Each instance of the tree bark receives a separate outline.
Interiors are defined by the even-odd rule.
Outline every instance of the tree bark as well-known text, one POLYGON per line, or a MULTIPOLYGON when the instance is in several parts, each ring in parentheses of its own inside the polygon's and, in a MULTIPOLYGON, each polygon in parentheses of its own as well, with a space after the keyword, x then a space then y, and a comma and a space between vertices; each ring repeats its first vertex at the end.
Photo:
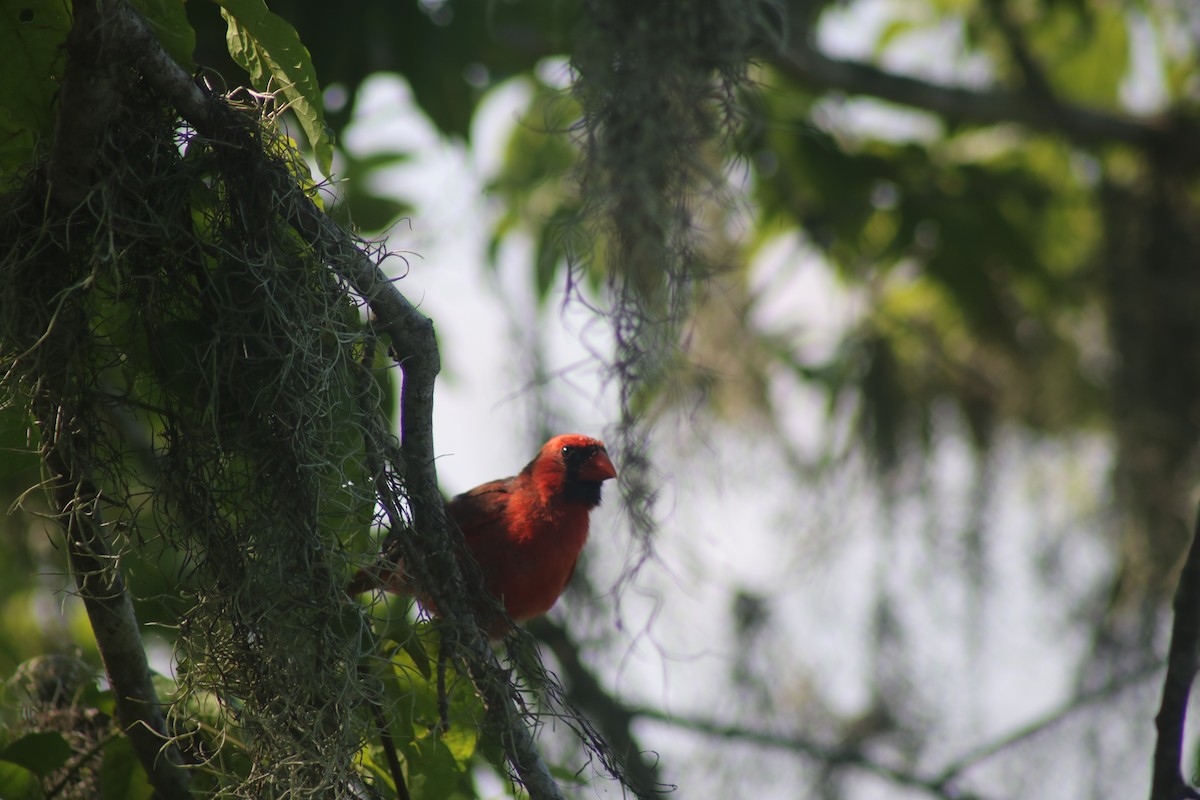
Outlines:
POLYGON ((1183 779, 1182 769, 1184 726, 1191 689, 1200 665, 1200 548, 1195 540, 1200 536, 1200 511, 1198 511, 1192 542, 1180 576, 1173 604, 1175 614, 1168 653, 1160 708, 1156 716, 1157 738, 1153 763, 1153 772, 1150 800, 1175 800, 1200 798, 1200 793, 1183 779))

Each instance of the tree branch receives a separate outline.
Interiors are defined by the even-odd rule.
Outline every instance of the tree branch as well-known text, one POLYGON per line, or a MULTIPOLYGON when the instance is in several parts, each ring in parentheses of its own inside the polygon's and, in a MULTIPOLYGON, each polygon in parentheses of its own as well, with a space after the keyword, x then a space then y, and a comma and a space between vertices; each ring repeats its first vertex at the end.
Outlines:
MULTIPOLYGON (((170 800, 189 798, 189 775, 182 767, 182 755, 168 734, 164 714, 154 688, 137 617, 116 561, 105 540, 99 493, 85 462, 88 444, 77 430, 76 410, 68 399, 74 389, 54 368, 69 361, 60 351, 70 351, 73 336, 85 322, 62 319, 44 335, 44 363, 53 365, 42 377, 43 384, 34 399, 34 413, 41 433, 44 462, 50 475, 47 484, 57 519, 64 527, 69 562, 114 696, 116 716, 158 796, 170 800)), ((55 209, 67 214, 83 204, 94 187, 96 158, 121 91, 115 75, 117 49, 106 25, 104 0, 79 0, 74 4, 72 28, 66 44, 67 58, 59 94, 59 106, 47 170, 50 196, 55 209)))
POLYGON ((1043 132, 1060 134, 1079 145, 1094 145, 1109 142, 1126 144, 1149 150, 1167 147, 1185 135, 1166 118, 1146 120, 1065 103, 1049 104, 1036 101, 1024 95, 1006 91, 950 87, 891 73, 862 62, 832 58, 820 52, 804 36, 794 36, 783 53, 770 53, 765 58, 783 74, 800 83, 820 90, 837 90, 876 98, 938 115, 948 123, 980 125, 1012 123, 1043 132))
POLYGON ((595 676, 581 660, 577 645, 564 627, 544 617, 527 623, 526 629, 554 652, 567 683, 565 697, 568 702, 588 715, 612 750, 629 779, 632 788, 638 797, 650 798, 663 796, 673 788, 662 783, 657 764, 643 759, 644 751, 633 734, 632 726, 637 714, 604 690, 595 676))
POLYGON ((1156 661, 1095 689, 1071 698, 1061 705, 997 738, 974 747, 945 767, 938 776, 938 782, 953 782, 964 772, 1002 752, 1038 736, 1086 708, 1111 699, 1132 686, 1147 680, 1161 669, 1162 664, 1156 661))
POLYGON ((1196 545, 1200 534, 1200 510, 1198 510, 1193 539, 1180 575, 1173 602, 1174 618, 1160 708, 1156 717, 1157 740, 1154 755, 1151 800, 1179 800, 1183 798, 1200 798, 1200 793, 1183 779, 1182 769, 1184 725, 1191 688, 1200 666, 1200 548, 1196 545))
POLYGON ((69 211, 80 205, 94 186, 95 178, 94 170, 98 149, 119 98, 111 61, 113 51, 106 36, 98 0, 79 0, 73 4, 73 22, 66 44, 66 62, 58 96, 58 110, 47 172, 51 197, 60 210, 69 211))
MULTIPOLYGON (((366 301, 376 319, 376 328, 388 334, 396 360, 403 373, 401 396, 401 447, 408 495, 413 517, 413 533, 422 540, 424 551, 442 559, 436 568, 458 586, 463 584, 459 563, 441 543, 451 536, 461 537, 461 533, 448 527, 437 479, 432 428, 434 382, 440 368, 440 358, 432 321, 419 312, 396 288, 379 266, 356 246, 353 237, 296 192, 291 194, 296 200, 289 219, 296 230, 310 245, 324 249, 335 268, 366 301)), ((535 744, 529 727, 515 705, 507 672, 499 664, 462 593, 445 593, 435 598, 442 615, 467 623, 453 627, 465 651, 473 679, 487 706, 504 727, 503 737, 513 768, 533 800, 561 800, 563 795, 535 744)))
MULTIPOLYGON (((432 429, 434 382, 441 365, 432 321, 418 311, 352 237, 296 190, 280 194, 291 199, 281 214, 308 244, 315 248, 367 303, 376 319, 376 327, 388 335, 403 375, 401 394, 401 465, 414 523, 413 532, 428 549, 446 560, 438 569, 461 584, 458 564, 445 548, 437 545, 449 536, 437 478, 432 429)), ((473 623, 456 627, 477 687, 495 718, 503 720, 503 737, 513 769, 533 800, 559 800, 563 797, 514 702, 508 677, 474 620, 467 603, 461 599, 436 597, 439 610, 449 618, 473 623)), ((181 117, 206 137, 227 141, 246 136, 239 119, 229 107, 199 88, 166 53, 140 16, 124 2, 117 2, 110 20, 117 38, 124 42, 149 85, 174 105, 181 117)))
MULTIPOLYGON (((956 785, 964 773, 976 765, 1051 728, 1084 708, 1106 700, 1132 686, 1147 679, 1161 668, 1161 664, 1154 663, 1101 687, 1072 699, 1060 707, 993 740, 973 748, 938 772, 923 775, 872 760, 863 752, 825 744, 799 736, 755 730, 720 723, 714 720, 671 715, 656 709, 642 708, 628 708, 628 714, 654 720, 707 735, 738 740, 794 751, 830 767, 846 767, 870 773, 900 785, 920 790, 934 797, 961 800, 979 799, 980 795, 964 792, 956 785)), ((1184 798, 1195 799, 1199 795, 1182 793, 1161 797, 1155 796, 1151 800, 1180 800, 1184 798)))
POLYGON ((75 422, 65 407, 46 395, 37 401, 37 418, 42 434, 45 463, 51 475, 49 489, 59 521, 65 530, 69 562, 90 622, 113 693, 117 718, 157 793, 168 800, 184 800, 189 797, 189 775, 180 767, 184 760, 167 733, 164 715, 155 691, 136 614, 116 562, 104 539, 98 491, 75 458, 86 447, 72 431, 75 422))
MULTIPOLYGON (((378 265, 357 247, 353 238, 314 206, 293 192, 296 201, 289 216, 296 231, 312 245, 324 249, 334 267, 367 302, 376 319, 376 327, 387 334, 403 376, 401 395, 401 448, 407 490, 413 518, 413 533, 423 542, 424 552, 443 557, 437 568, 455 584, 463 585, 458 563, 441 544, 450 536, 462 534, 448 529, 437 478, 432 429, 434 380, 440 369, 440 358, 432 321, 423 315, 400 293, 378 265)), ((503 737, 514 770, 533 800, 562 800, 563 795, 534 742, 532 734, 509 693, 510 682, 460 593, 436 597, 438 609, 447 617, 467 623, 453 627, 467 656, 472 677, 487 706, 504 725, 503 737)))
POLYGON ((748 729, 707 719, 669 714, 661 710, 642 707, 631 710, 636 716, 657 721, 705 735, 746 742, 791 751, 810 758, 828 767, 853 769, 882 778, 897 785, 921 791, 940 800, 983 800, 981 795, 963 791, 951 781, 935 776, 927 776, 876 761, 860 750, 827 745, 801 736, 748 729))
POLYGON ((985 0, 984 6, 992 21, 999 30, 1020 73, 1027 95, 1035 102, 1042 104, 1048 113, 1055 116, 1059 113, 1060 102, 1044 72, 1029 48, 1023 32, 1020 27, 1009 12, 1007 0, 985 0))

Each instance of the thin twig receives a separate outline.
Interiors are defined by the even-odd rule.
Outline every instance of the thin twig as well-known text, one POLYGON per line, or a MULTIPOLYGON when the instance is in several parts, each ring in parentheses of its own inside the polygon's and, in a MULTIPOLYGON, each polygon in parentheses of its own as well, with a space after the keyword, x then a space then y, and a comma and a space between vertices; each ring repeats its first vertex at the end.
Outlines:
POLYGON ((449 702, 446 683, 447 661, 446 649, 439 642, 436 670, 437 704, 439 730, 443 735, 449 731, 449 702))
POLYGON ((378 730, 383 751, 396 788, 398 800, 411 800, 404 777, 402 769, 386 718, 379 703, 371 700, 370 706, 378 730))
POLYGON ((1058 116, 1061 112, 1061 103, 1048 78, 1030 49, 1022 30, 1010 12, 1007 0, 986 0, 984 7, 1003 37, 1011 55, 1020 72, 1025 90, 1032 100, 1043 105, 1046 113, 1053 117, 1058 116))
POLYGON ((705 735, 748 742, 764 746, 787 750, 807 757, 828 767, 852 769, 877 776, 899 786, 918 790, 940 800, 983 800, 981 795, 967 791, 940 777, 924 775, 908 769, 892 766, 873 759, 861 750, 825 744, 803 736, 750 729, 699 717, 670 714, 660 710, 642 707, 629 709, 638 717, 656 721, 705 735))
POLYGON ((570 636, 566 628, 545 617, 527 623, 528 631, 546 645, 556 657, 566 679, 565 699, 590 717, 612 749, 630 780, 631 787, 639 798, 654 798, 664 796, 674 788, 663 783, 656 763, 646 759, 633 731, 633 725, 636 715, 629 707, 607 692, 593 673, 583 662, 577 644, 570 636))
POLYGON ((1162 668, 1161 662, 1154 662, 1091 691, 1075 696, 1039 717, 985 743, 975 746, 945 767, 940 774, 938 780, 946 783, 956 780, 961 774, 1000 753, 1042 734, 1089 707, 1108 700, 1135 685, 1147 680, 1162 668))

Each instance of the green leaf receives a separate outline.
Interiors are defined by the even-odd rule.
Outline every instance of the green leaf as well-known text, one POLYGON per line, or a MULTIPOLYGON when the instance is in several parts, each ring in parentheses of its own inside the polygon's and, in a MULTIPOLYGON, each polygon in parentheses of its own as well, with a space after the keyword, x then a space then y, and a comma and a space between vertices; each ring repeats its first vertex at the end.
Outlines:
POLYGON ((389 151, 360 156, 345 152, 339 164, 339 175, 351 189, 333 208, 336 219, 359 230, 381 231, 412 210, 409 204, 397 198, 375 193, 372 188, 373 178, 384 170, 394 168, 411 160, 410 153, 389 151))
POLYGON ((132 0, 132 4, 147 21, 168 54, 181 66, 191 72, 193 65, 193 55, 196 44, 195 32, 188 19, 185 8, 185 0, 132 0))
POLYGON ((390 770, 381 754, 381 748, 366 745, 359 754, 359 758, 363 767, 374 777, 376 791, 388 796, 395 794, 396 786, 390 770))
POLYGON ((43 796, 39 779, 37 775, 19 764, 0 759, 0 797, 4 800, 37 800, 43 796))
POLYGON ((469 763, 475 752, 479 738, 479 729, 471 725, 455 725, 441 735, 441 741, 460 768, 464 770, 468 767, 469 763))
POLYGON ((415 769, 410 771, 409 789, 414 800, 441 800, 452 797, 456 794, 467 796, 465 791, 468 774, 464 766, 458 762, 440 737, 432 733, 418 740, 416 759, 409 761, 420 765, 419 771, 415 769))
POLYGON ((899 17, 890 21, 879 34, 874 47, 874 54, 876 58, 883 56, 891 45, 902 36, 914 30, 917 26, 912 18, 899 17))
POLYGON ((432 679, 432 668, 430 658, 426 652, 417 629, 409 620, 405 608, 405 603, 388 603, 390 613, 380 637, 382 640, 395 642, 409 657, 411 664, 427 682, 432 679))
POLYGON ((1057 6, 1050 8, 1036 26, 1029 26, 1030 38, 1047 69, 1053 85, 1065 96, 1079 102, 1111 106, 1117 103, 1121 83, 1128 69, 1130 49, 1128 24, 1122 8, 1109 9, 1098 3, 1084 18, 1077 9, 1057 6))
POLYGON ((27 410, 14 406, 0 409, 0 477, 11 475, 36 469, 40 460, 35 450, 36 445, 30 442, 30 420, 27 410))
POLYGON ((102 800, 150 800, 154 793, 143 767, 138 761, 128 738, 124 736, 118 736, 104 746, 100 775, 102 800))
MULTIPOLYGON (((558 207, 541 225, 535 255, 535 269, 534 278, 536 294, 539 303, 544 303, 553 288, 561 265, 567 261, 566 237, 574 230, 578 230, 580 225, 580 212, 574 204, 568 202, 558 207)), ((591 261, 593 265, 602 261, 598 256, 601 245, 597 244, 591 261)))
POLYGON ((109 716, 115 716, 115 697, 111 689, 100 689, 96 683, 92 681, 84 690, 80 699, 80 704, 85 707, 96 709, 109 716))
MULTIPOLYGON (((427 787, 426 794, 446 796, 467 774, 478 744, 480 728, 485 715, 481 702, 470 681, 457 673, 452 664, 446 664, 447 710, 448 730, 442 731, 437 687, 433 675, 420 667, 418 661, 427 657, 423 652, 415 659, 409 650, 387 646, 384 650, 389 664, 376 672, 383 685, 385 696, 384 707, 394 740, 411 764, 421 764, 420 770, 432 783, 427 787)), ((414 798, 422 794, 414 790, 414 798)))
MULTIPOLYGON (((16 764, 42 777, 62 767, 71 756, 73 752, 72 748, 58 732, 40 732, 28 734, 12 742, 0 752, 0 760, 16 764)), ((8 797, 1 790, 0 797, 8 797)))
POLYGON ((51 136, 54 120, 54 98, 61 80, 64 64, 63 45, 70 28, 69 4, 60 0, 0 0, 0 52, 5 53, 5 67, 0 72, 0 97, 4 98, 0 110, 0 178, 11 173, 29 160, 39 140, 51 136))
POLYGON ((547 224, 539 231, 538 244, 536 249, 534 279, 537 299, 540 305, 545 302, 553 286, 558 267, 564 256, 559 241, 560 232, 555 226, 547 224))
POLYGON ((0 105, 0 179, 10 175, 28 161, 35 147, 36 139, 32 128, 23 125, 16 121, 16 116, 10 108, 0 105))
POLYGON ((294 27, 281 17, 271 12, 262 0, 214 0, 221 8, 228 25, 227 43, 231 57, 249 73, 253 86, 258 92, 278 92, 298 120, 313 149, 320 170, 327 176, 332 168, 333 143, 332 133, 325 124, 321 91, 309 52, 302 43, 294 27))

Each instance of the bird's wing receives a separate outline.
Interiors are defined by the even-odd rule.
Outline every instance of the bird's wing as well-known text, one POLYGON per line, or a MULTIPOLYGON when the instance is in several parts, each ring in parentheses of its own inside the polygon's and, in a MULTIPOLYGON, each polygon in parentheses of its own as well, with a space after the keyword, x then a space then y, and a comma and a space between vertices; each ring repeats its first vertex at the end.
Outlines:
POLYGON ((468 543, 490 532, 494 535, 504 530, 504 518, 512 493, 513 478, 508 478, 483 484, 453 498, 446 506, 448 516, 458 527, 468 543))

